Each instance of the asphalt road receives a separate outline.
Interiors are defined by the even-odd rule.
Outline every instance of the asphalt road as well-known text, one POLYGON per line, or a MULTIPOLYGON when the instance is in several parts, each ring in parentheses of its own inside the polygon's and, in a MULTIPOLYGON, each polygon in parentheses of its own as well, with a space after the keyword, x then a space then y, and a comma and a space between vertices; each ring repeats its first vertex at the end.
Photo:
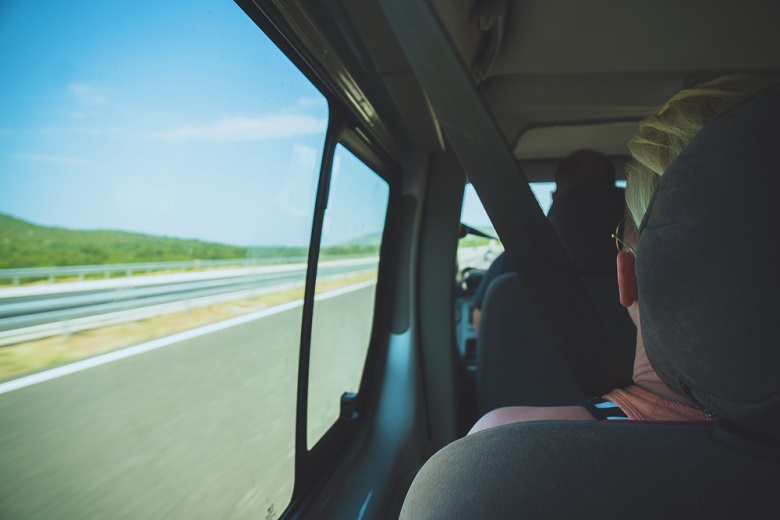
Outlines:
MULTIPOLYGON (((0 395, 0 520, 31 519, 203 519, 276 518, 284 509, 291 491, 296 377, 301 307, 212 333, 0 395)), ((366 314, 373 306, 374 288, 368 287, 318 302, 315 308, 315 329, 319 351, 316 372, 329 374, 327 381, 351 362, 353 371, 363 365, 360 350, 367 344, 370 321, 366 314)), ((343 384, 338 382, 318 393, 322 402, 312 406, 336 406, 343 384)))

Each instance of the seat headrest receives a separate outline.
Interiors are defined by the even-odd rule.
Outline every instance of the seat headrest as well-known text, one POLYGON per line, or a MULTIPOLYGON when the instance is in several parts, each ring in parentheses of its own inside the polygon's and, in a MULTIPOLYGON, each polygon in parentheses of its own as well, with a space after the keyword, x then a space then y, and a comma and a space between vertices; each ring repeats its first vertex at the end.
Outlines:
POLYGON ((748 430, 780 439, 780 245, 777 238, 780 221, 778 202, 780 195, 780 87, 771 87, 720 115, 703 128, 662 176, 640 227, 636 265, 642 333, 648 357, 660 377, 669 387, 707 407, 721 417, 748 430))
POLYGON ((581 274, 588 273, 614 273, 616 269, 616 251, 614 241, 610 236, 623 216, 625 204, 624 190, 610 185, 586 185, 569 187, 557 194, 548 213, 548 219, 577 272, 581 274))

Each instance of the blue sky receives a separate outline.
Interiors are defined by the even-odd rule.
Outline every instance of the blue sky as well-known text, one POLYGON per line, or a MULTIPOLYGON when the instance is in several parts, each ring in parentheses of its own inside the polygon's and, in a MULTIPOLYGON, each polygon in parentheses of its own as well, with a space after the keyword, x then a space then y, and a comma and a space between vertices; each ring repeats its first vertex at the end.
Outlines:
MULTIPOLYGON (((327 102, 232 1, 193 1, 186 4, 154 1, 110 2, 89 0, 76 2, 41 2, 5 1, 0 4, 0 139, 0 211, 40 224, 80 229, 109 228, 246 245, 305 245, 308 241, 316 178, 327 121, 327 102)), ((332 240, 350 239, 337 233, 332 240)))
MULTIPOLYGON (((0 0, 0 173, 0 211, 42 225, 82 229, 115 229, 244 245, 308 245, 316 180, 327 121, 326 100, 231 0, 204 0, 181 3, 144 0, 136 2, 79 1, 73 2, 0 0)), ((354 180, 330 191, 340 201, 330 204, 323 241, 327 245, 380 231, 385 213, 375 208, 386 203, 386 192, 373 177, 360 181, 363 166, 342 153, 335 167, 351 170, 343 175, 354 180)), ((474 226, 492 226, 472 188, 467 186, 462 221, 474 226)), ((532 186, 545 211, 549 207, 552 182, 532 186)))

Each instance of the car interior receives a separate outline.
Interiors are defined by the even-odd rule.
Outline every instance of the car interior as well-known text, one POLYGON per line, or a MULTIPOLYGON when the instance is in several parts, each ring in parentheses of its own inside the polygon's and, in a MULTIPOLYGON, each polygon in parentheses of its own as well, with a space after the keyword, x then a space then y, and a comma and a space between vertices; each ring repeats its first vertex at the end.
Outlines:
MULTIPOLYGON (((480 417, 498 407, 574 405, 631 383, 637 329, 618 300, 615 232, 624 214, 625 169, 631 158, 628 147, 641 121, 679 91, 727 74, 780 75, 780 3, 767 0, 658 0, 654 2, 537 0, 234 0, 241 10, 327 100, 328 120, 317 186, 311 193, 313 220, 300 323, 297 396, 263 395, 256 400, 282 402, 294 411, 290 500, 268 506, 266 519, 641 518, 776 518, 780 463, 780 351, 772 347, 780 327, 771 317, 780 280, 772 266, 779 254, 771 233, 778 216, 770 211, 780 178, 765 174, 779 169, 780 104, 776 90, 734 111, 735 117, 776 114, 764 127, 717 124, 699 143, 687 167, 719 176, 712 185, 727 186, 728 201, 685 184, 678 199, 718 237, 745 236, 738 245, 724 240, 715 251, 696 250, 696 239, 684 260, 714 266, 721 257, 746 272, 774 273, 728 284, 715 266, 705 274, 730 297, 725 307, 710 306, 707 293, 699 296, 701 321, 749 320, 755 333, 737 353, 719 337, 697 350, 665 353, 662 375, 720 411, 721 421, 689 424, 633 421, 538 421, 509 424, 466 435, 480 417), (368 345, 365 360, 348 360, 362 369, 357 389, 340 394, 337 417, 314 436, 307 429, 307 405, 317 398, 307 361, 320 330, 314 309, 320 237, 327 228, 331 166, 338 153, 350 154, 380 177, 386 209, 371 323, 362 315, 368 345), (580 188, 555 197, 548 213, 533 190, 540 183, 555 183, 557 167, 572 152, 585 149, 604 153, 614 168, 617 185, 580 188), (513 268, 488 285, 477 330, 472 320, 475 294, 491 262, 503 251, 513 268), (491 222, 482 228, 463 220, 464 194, 473 189, 491 222), (466 262, 458 251, 468 237, 479 237, 492 247, 466 262), (758 220, 730 216, 761 206, 758 220), (742 155, 729 154, 733 144, 744 145, 742 155)), ((677 286, 653 292, 654 299, 677 298, 688 280, 680 274, 677 286)), ((660 198, 653 210, 661 228, 669 210, 660 198)), ((329 320, 351 319, 336 307, 329 320)), ((646 251, 664 250, 661 241, 646 246, 646 251)), ((247 470, 283 473, 274 467, 247 470)))
MULTIPOLYGON (((630 377, 620 339, 610 336, 531 195, 527 182, 552 181, 557 163, 574 149, 593 148, 610 156, 621 178, 630 140, 640 120, 681 89, 727 73, 764 73, 778 70, 777 6, 767 2, 655 2, 651 4, 518 1, 403 1, 259 3, 278 25, 288 28, 287 39, 345 103, 379 146, 401 160, 404 208, 397 225, 411 231, 412 244, 398 244, 395 319, 405 313, 407 326, 392 329, 373 425, 379 435, 386 413, 407 415, 381 447, 392 467, 381 487, 350 485, 350 494, 374 497, 360 506, 380 517, 393 517, 419 462, 461 436, 479 414, 496 405, 557 403, 549 388, 565 389, 562 401, 597 393, 630 377), (467 340, 468 294, 454 294, 451 285, 458 210, 464 181, 473 183, 519 275, 507 275, 509 301, 502 306, 517 313, 503 319, 510 332, 493 332, 489 310, 480 328, 474 375, 459 356, 467 340), (491 361, 483 343, 518 341, 519 320, 531 321, 540 329, 530 343, 551 359, 533 374, 517 359, 491 361), (477 404, 475 379, 518 392, 502 401, 477 404), (412 330, 410 358, 396 359, 403 330, 412 330), (501 383, 498 366, 521 367, 501 383), (576 349, 554 350, 574 338, 580 342, 576 349), (406 370, 405 385, 393 377, 394 370, 406 370), (411 283, 409 291, 399 288, 401 279, 411 283), (397 403, 385 402, 394 390, 397 403), (446 295, 456 299, 456 314, 446 295)), ((537 423, 497 428, 448 448, 410 496, 404 518, 427 518, 549 516, 616 517, 623 507, 675 517, 717 516, 744 507, 764 515, 765 499, 750 507, 735 498, 751 487, 750 497, 771 495, 767 482, 778 481, 777 462, 744 459, 700 428, 630 427, 537 423), (593 453, 592 439, 616 449, 593 453), (674 458, 678 479, 663 469, 674 458), (670 486, 692 481, 698 484, 673 491, 670 486), (452 471, 457 482, 436 483, 452 471), (645 494, 629 492, 641 480, 645 494), (702 462, 714 458, 721 469, 702 462), (728 487, 728 500, 716 500, 728 487)), ((327 483, 327 512, 350 512, 350 501, 336 501, 337 488, 361 472, 363 453, 327 483)), ((517 356, 533 356, 532 348, 513 344, 517 356)))
POLYGON ((400 195, 386 231, 379 284, 387 284, 387 322, 374 339, 379 341, 375 371, 364 374, 365 412, 356 442, 330 471, 298 480, 289 514, 323 518, 393 518, 398 514, 412 480, 427 458, 447 446, 424 470, 406 500, 402 518, 621 517, 629 510, 641 517, 763 516, 779 478, 775 440, 746 437, 723 425, 714 436, 712 426, 613 425, 542 422, 503 426, 458 441, 482 412, 507 404, 572 404, 630 380, 632 328, 611 325, 624 311, 597 309, 593 278, 612 279, 615 268, 578 269, 533 197, 528 182, 553 182, 556 166, 570 152, 588 147, 609 156, 621 180, 629 157, 627 146, 641 120, 681 89, 730 73, 772 73, 780 70, 780 38, 775 28, 780 8, 772 2, 579 2, 524 0, 376 0, 305 1, 239 0, 239 4, 299 66, 334 97, 372 147, 398 167, 400 195), (483 272, 469 268, 458 274, 454 258, 460 233, 458 220, 465 182, 474 186, 517 273, 505 275, 490 287, 500 312, 487 309, 478 334, 470 324, 470 300, 483 272))

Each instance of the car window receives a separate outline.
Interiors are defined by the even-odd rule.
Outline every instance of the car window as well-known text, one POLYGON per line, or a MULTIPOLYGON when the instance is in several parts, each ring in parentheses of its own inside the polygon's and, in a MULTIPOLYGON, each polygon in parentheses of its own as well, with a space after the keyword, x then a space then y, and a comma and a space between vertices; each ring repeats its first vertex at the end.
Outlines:
POLYGON ((335 151, 329 195, 321 239, 313 315, 308 395, 307 445, 309 450, 339 417, 341 396, 358 392, 368 349, 373 320, 379 250, 385 223, 389 194, 388 183, 341 145, 335 151))
POLYGON ((461 211, 461 223, 470 228, 489 236, 479 236, 471 232, 461 237, 458 244, 458 265, 461 272, 465 269, 473 268, 486 270, 493 258, 503 251, 503 247, 497 239, 497 233, 474 188, 471 184, 466 184, 464 191, 463 203, 461 211))
MULTIPOLYGON (((177 5, 155 2, 6 3, 0 11, 0 62, 5 75, 0 85, 0 418, 0 518, 276 518, 288 505, 294 485, 296 394, 304 287, 317 184, 328 122, 328 102, 234 3, 205 1, 177 5)), ((348 248, 327 250, 320 264, 322 291, 333 291, 352 286, 375 264, 355 262, 348 248)), ((350 203, 355 192, 334 184, 334 207, 350 203)), ((350 222, 333 213, 333 243, 358 237, 336 234, 350 222)), ((339 391, 354 390, 355 371, 337 385, 339 391)), ((356 167, 343 167, 346 183, 356 167)), ((381 221, 369 219, 374 233, 381 221)))
POLYGON ((552 204, 552 194, 556 188, 556 182, 530 182, 530 187, 545 215, 547 215, 552 204))

